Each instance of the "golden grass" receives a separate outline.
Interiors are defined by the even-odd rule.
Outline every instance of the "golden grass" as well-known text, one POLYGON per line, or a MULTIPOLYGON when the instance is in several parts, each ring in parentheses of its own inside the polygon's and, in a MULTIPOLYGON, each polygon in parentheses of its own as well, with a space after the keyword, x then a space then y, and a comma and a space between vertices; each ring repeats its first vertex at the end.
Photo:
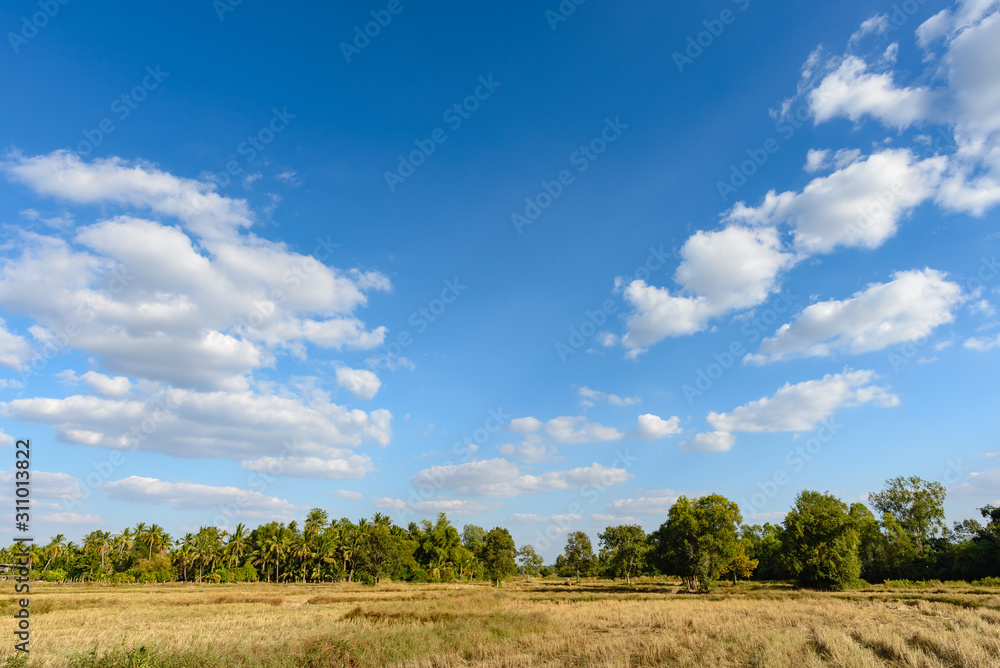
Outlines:
MULTIPOLYGON (((1000 666, 1000 589, 949 583, 920 588, 871 587, 861 592, 829 593, 796 591, 787 586, 750 583, 723 587, 710 597, 681 593, 677 582, 643 580, 631 586, 594 581, 566 587, 559 579, 510 582, 501 590, 478 584, 385 584, 376 589, 354 584, 302 585, 32 585, 32 666, 406 666, 410 667, 505 666, 921 666, 1000 666)), ((15 653, 10 639, 0 649, 0 666, 15 653)), ((14 596, 0 598, 0 615, 13 612, 14 596)))

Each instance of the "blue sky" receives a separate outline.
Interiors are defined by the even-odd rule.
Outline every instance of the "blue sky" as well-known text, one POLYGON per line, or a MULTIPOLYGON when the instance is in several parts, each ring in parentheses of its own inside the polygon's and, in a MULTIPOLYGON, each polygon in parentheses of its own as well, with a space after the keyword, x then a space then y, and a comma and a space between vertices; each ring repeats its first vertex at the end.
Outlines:
POLYGON ((404 0, 340 7, 214 2, 107 9, 54 2, 6 2, 0 72, 10 103, 0 107, 0 218, 4 232, 0 277, 0 435, 13 462, 13 438, 32 438, 37 534, 80 534, 154 520, 176 534, 201 525, 300 518, 313 505, 353 518, 386 511, 401 523, 446 511, 457 524, 503 525, 553 558, 568 531, 630 521, 656 528, 678 495, 718 492, 739 501, 747 522, 778 521, 801 488, 822 489, 859 501, 892 476, 914 474, 949 485, 949 518, 961 520, 1000 497, 995 382, 1000 365, 997 205, 1000 201, 1000 81, 995 72, 1000 21, 995 4, 985 1, 766 5, 755 1, 654 4, 515 2, 480 7, 404 0))

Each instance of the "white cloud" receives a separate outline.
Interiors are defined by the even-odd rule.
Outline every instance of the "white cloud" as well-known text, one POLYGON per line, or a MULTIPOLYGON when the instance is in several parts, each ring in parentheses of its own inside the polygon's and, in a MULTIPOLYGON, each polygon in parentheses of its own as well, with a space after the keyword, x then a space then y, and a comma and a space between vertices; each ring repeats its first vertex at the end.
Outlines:
POLYGON ((381 382, 374 372, 367 370, 354 369, 347 367, 340 367, 336 370, 337 386, 347 389, 357 398, 368 400, 373 398, 381 387, 381 382))
POLYGON ((965 340, 963 346, 968 349, 983 352, 991 350, 1000 346, 1000 334, 996 337, 991 339, 980 337, 971 337, 965 340))
POLYGON ((295 457, 343 458, 343 448, 357 447, 367 440, 385 446, 391 441, 391 415, 385 408, 372 411, 350 410, 329 402, 325 393, 317 390, 301 398, 286 391, 280 395, 249 392, 201 392, 179 389, 169 389, 149 397, 115 400, 79 395, 59 399, 31 398, 0 402, 0 414, 25 421, 50 424, 62 442, 118 449, 136 448, 182 457, 220 457, 238 460, 279 455, 286 442, 297 443, 295 457))
POLYGON ((768 432, 807 431, 815 429, 819 423, 830 417, 840 408, 872 403, 885 407, 898 405, 899 399, 885 388, 871 383, 876 377, 875 371, 861 370, 826 375, 821 379, 802 382, 794 385, 787 383, 772 396, 759 399, 738 407, 728 413, 710 412, 706 420, 715 429, 721 432, 768 432))
POLYGON ((733 434, 725 431, 715 431, 713 432, 704 432, 696 434, 694 438, 689 441, 682 442, 679 446, 681 450, 699 452, 725 452, 731 450, 735 442, 735 438, 733 434))
POLYGON ((245 201, 229 199, 214 192, 216 186, 206 182, 176 177, 144 162, 129 163, 115 156, 86 163, 75 154, 64 149, 45 155, 27 157, 14 152, 1 167, 11 179, 29 186, 38 193, 81 204, 95 204, 107 202, 148 209, 156 213, 179 218, 199 236, 213 237, 231 234, 237 229, 251 225, 252 216, 245 201))
POLYGON ((98 394, 105 397, 116 398, 122 397, 130 392, 132 386, 131 382, 127 377, 121 376, 112 377, 92 371, 88 371, 79 377, 98 394))
POLYGON ((901 129, 919 121, 940 116, 938 110, 939 96, 936 92, 924 87, 897 87, 889 74, 869 71, 868 66, 863 60, 855 56, 846 56, 836 71, 828 75, 807 96, 812 111, 818 124, 839 116, 844 116, 856 122, 867 113, 889 126, 901 129))
POLYGON ((231 486, 215 486, 186 482, 167 482, 154 478, 131 476, 122 480, 109 482, 103 485, 104 490, 113 498, 132 503, 146 503, 169 506, 177 510, 209 510, 216 507, 233 505, 248 517, 271 520, 290 519, 300 508, 284 500, 231 486))
POLYGON ((504 444, 500 446, 499 451, 503 455, 514 458, 527 463, 542 463, 551 461, 557 458, 558 451, 555 447, 542 444, 535 444, 527 441, 520 444, 504 444))
POLYGON ((0 317, 0 365, 17 370, 27 369, 27 362, 32 356, 31 346, 26 339, 9 331, 4 320, 0 317))
POLYGON ((704 330, 711 319, 732 311, 748 309, 761 303, 776 290, 779 272, 795 263, 795 256, 783 250, 777 230, 769 227, 747 227, 732 225, 713 232, 699 231, 687 240, 680 252, 683 259, 674 275, 674 280, 683 287, 681 294, 671 294, 670 290, 649 285, 643 280, 633 280, 623 292, 633 311, 626 318, 628 331, 621 339, 621 343, 632 352, 632 356, 667 337, 687 335, 704 330))
POLYGON ((564 471, 553 471, 537 475, 523 474, 517 465, 503 458, 476 461, 455 465, 435 466, 421 471, 412 478, 412 486, 418 490, 452 490, 464 495, 494 497, 512 497, 524 493, 567 490, 587 485, 601 488, 624 482, 632 477, 626 470, 595 464, 564 471))
POLYGON ((667 420, 664 420, 657 416, 652 414, 643 414, 638 417, 638 422, 637 437, 645 439, 657 439, 678 434, 682 432, 679 422, 680 420, 678 416, 674 416, 667 420))
POLYGON ((613 515, 609 517, 619 516, 623 513, 629 513, 639 515, 659 515, 665 517, 681 494, 672 492, 668 494, 654 497, 646 497, 619 499, 612 501, 607 508, 613 515))
POLYGON ((816 172, 826 167, 828 158, 829 150, 822 150, 810 149, 807 153, 807 159, 804 168, 806 172, 816 172))
POLYGON ((509 426, 509 430, 516 433, 531 433, 539 431, 543 425, 541 421, 533 417, 525 417, 512 419, 509 426))
POLYGON ((275 476, 285 476, 298 478, 321 479, 362 478, 375 469, 369 456, 342 451, 338 456, 333 451, 325 457, 265 457, 242 462, 243 469, 275 476))
POLYGON ((882 349, 890 345, 920 339, 928 335, 937 327, 954 321, 954 310, 964 299, 960 285, 946 279, 946 274, 930 269, 896 272, 891 282, 871 285, 847 299, 814 303, 806 308, 791 322, 778 329, 774 336, 763 341, 757 355, 748 356, 748 361, 760 362, 781 359, 792 355, 823 356, 836 351, 858 354, 882 349))
POLYGON ((1000 467, 979 472, 972 472, 968 474, 964 483, 949 488, 949 492, 964 498, 985 498, 990 499, 992 503, 1000 503, 997 499, 1000 499, 1000 467))
POLYGON ((562 416, 549 420, 545 425, 545 432, 552 438, 555 443, 567 445, 620 440, 624 435, 616 429, 593 422, 587 421, 585 417, 581 416, 572 417, 568 416, 562 416))
MULTIPOLYGON (((242 230, 253 222, 245 202, 217 195, 211 184, 175 177, 145 163, 128 164, 116 158, 85 163, 73 154, 58 152, 30 159, 14 153, 0 167, 11 179, 27 184, 39 193, 85 204, 120 205, 177 217, 185 228, 123 215, 68 231, 72 240, 21 231, 12 246, 12 256, 0 260, 0 304, 37 321, 32 330, 40 340, 64 339, 69 347, 96 356, 111 373, 196 389, 245 390, 255 369, 273 365, 277 354, 290 353, 302 358, 307 344, 334 349, 369 349, 383 343, 386 328, 367 329, 354 312, 367 304, 367 291, 392 289, 387 277, 377 272, 338 269, 242 230)), ((324 258, 332 247, 321 239, 316 254, 324 258)))
POLYGON ((633 405, 642 402, 638 396, 628 397, 623 397, 614 394, 610 394, 592 389, 585 386, 577 387, 580 400, 580 404, 585 407, 591 407, 600 401, 605 401, 611 405, 620 407, 633 405))
POLYGON ((769 191, 760 207, 749 207, 740 201, 727 215, 729 221, 761 225, 790 224, 797 250, 809 254, 828 253, 840 247, 876 248, 896 233, 899 221, 915 207, 934 196, 947 160, 941 157, 918 160, 909 149, 887 149, 844 167, 827 176, 814 178, 800 193, 769 191))
POLYGON ((363 497, 362 493, 354 491, 344 490, 334 490, 330 492, 330 494, 339 498, 347 500, 361 500, 363 497))
POLYGON ((494 508, 495 504, 471 500, 446 499, 417 502, 407 502, 400 499, 385 497, 376 497, 372 499, 374 506, 383 509, 397 509, 408 508, 417 512, 432 514, 445 513, 455 515, 470 515, 489 511, 494 508))
MULTIPOLYGON (((81 496, 78 479, 65 473, 31 470, 31 494, 33 498, 68 499, 77 498, 81 496)), ((12 468, 6 471, 0 471, 0 482, 4 483, 7 487, 12 489, 14 484, 16 469, 12 468)))

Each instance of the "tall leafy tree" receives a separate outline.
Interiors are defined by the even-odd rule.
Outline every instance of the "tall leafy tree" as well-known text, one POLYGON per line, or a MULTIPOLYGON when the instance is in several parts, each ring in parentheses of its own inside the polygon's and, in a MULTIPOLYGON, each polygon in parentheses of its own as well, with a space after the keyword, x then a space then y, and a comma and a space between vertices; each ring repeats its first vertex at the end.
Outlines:
POLYGON ((670 571, 681 577, 688 591, 708 592, 714 587, 714 583, 731 562, 737 551, 739 543, 739 526, 742 520, 737 504, 720 495, 715 494, 691 500, 682 495, 668 512, 668 520, 654 533, 652 538, 658 561, 662 569, 670 571))
POLYGON ((499 587, 504 579, 514 574, 516 570, 515 558, 516 554, 515 544, 508 530, 504 528, 494 528, 484 536, 481 554, 481 558, 486 576, 499 587))
POLYGON ((897 477, 886 481, 886 486, 882 491, 869 494, 869 502, 881 514, 889 513, 895 518, 901 528, 910 536, 917 551, 922 551, 930 540, 944 530, 945 526, 944 502, 946 497, 946 489, 941 483, 926 481, 916 476, 906 477, 897 477))
POLYGON ((800 586, 822 589, 842 590, 849 587, 860 578, 861 566, 858 552, 859 534, 856 519, 852 517, 846 504, 830 494, 807 490, 800 493, 792 510, 786 515, 783 525, 782 543, 784 547, 782 558, 787 572, 792 575, 800 586))
POLYGON ((544 564, 543 558, 539 555, 534 547, 530 544, 524 544, 517 552, 523 573, 530 576, 537 575, 544 564))
POLYGON ((596 559, 589 536, 585 532, 577 531, 568 534, 566 547, 564 548, 563 561, 565 568, 576 575, 578 582, 582 573, 589 575, 596 565, 596 559))
POLYGON ((649 545, 648 538, 641 526, 635 525, 621 525, 607 528, 598 536, 602 546, 607 552, 608 564, 614 573, 623 575, 630 586, 632 576, 644 567, 649 545))

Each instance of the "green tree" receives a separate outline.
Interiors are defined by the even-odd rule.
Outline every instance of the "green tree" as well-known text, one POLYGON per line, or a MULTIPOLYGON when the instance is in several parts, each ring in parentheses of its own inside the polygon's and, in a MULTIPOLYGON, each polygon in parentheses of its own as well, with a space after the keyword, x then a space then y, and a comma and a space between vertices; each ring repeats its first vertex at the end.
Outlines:
POLYGON ((742 519, 737 504, 720 495, 714 494, 690 501, 686 496, 681 496, 668 512, 668 519, 653 535, 653 542, 661 568, 671 571, 681 577, 688 591, 708 592, 714 587, 714 583, 731 562, 737 551, 739 543, 738 529, 742 519))
POLYGON ((495 528, 486 534, 483 541, 481 558, 486 576, 499 587, 502 580, 516 572, 515 556, 517 552, 514 541, 507 529, 503 528, 495 528))
POLYGON ((641 570, 645 566, 646 555, 649 550, 649 541, 644 531, 639 525, 622 525, 606 528, 604 532, 598 535, 602 546, 607 552, 608 564, 614 573, 623 575, 630 586, 632 575, 641 570))
POLYGON ((474 555, 478 557, 480 551, 487 532, 483 527, 471 524, 466 524, 463 528, 461 536, 461 540, 463 547, 474 555))
POLYGON ((524 573, 530 576, 537 575, 544 563, 543 558, 537 552, 533 546, 529 544, 524 544, 518 551, 518 558, 524 573))
POLYGON ((596 563, 596 559, 589 536, 584 531, 570 532, 567 537, 567 544, 564 549, 563 560, 564 567, 571 572, 575 573, 578 582, 582 573, 589 575, 592 571, 596 563))
POLYGON ((861 566, 858 552, 859 536, 856 520, 851 517, 847 505, 833 495, 812 491, 803 491, 797 496, 795 505, 784 520, 782 538, 783 550, 782 561, 788 573, 792 575, 800 586, 822 589, 842 590, 851 586, 860 578, 861 566))
POLYGON ((910 536, 917 551, 921 553, 929 540, 939 534, 945 527, 944 503, 947 491, 941 483, 925 481, 915 475, 908 478, 900 477, 887 480, 885 489, 869 495, 869 503, 881 514, 889 513, 893 515, 902 529, 910 536))

